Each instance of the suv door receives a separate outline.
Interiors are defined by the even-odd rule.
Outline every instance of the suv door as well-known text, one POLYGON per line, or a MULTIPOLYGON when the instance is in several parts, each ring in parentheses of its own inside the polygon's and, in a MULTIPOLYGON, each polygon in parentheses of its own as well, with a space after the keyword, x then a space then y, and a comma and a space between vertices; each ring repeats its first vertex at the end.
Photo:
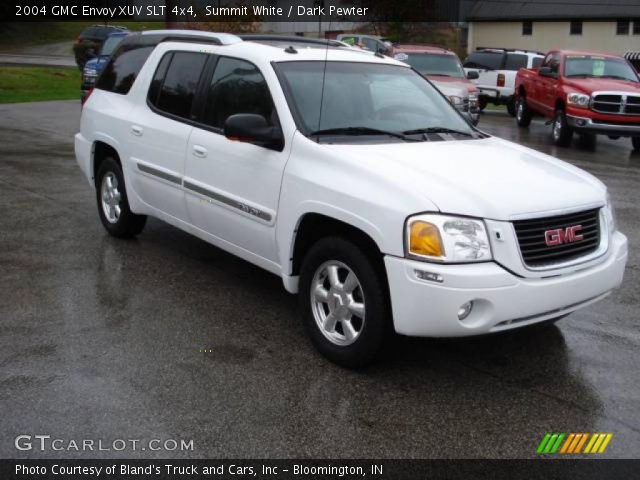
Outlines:
POLYGON ((183 221, 188 219, 182 186, 182 179, 188 139, 193 129, 190 124, 193 120, 194 100, 198 86, 208 55, 197 52, 166 52, 159 63, 149 88, 146 104, 138 104, 130 115, 128 133, 130 140, 130 162, 134 189, 141 199, 150 206, 183 221))
POLYGON ((276 266, 278 259, 275 240, 275 224, 280 188, 289 148, 288 143, 282 152, 247 143, 230 140, 223 135, 223 126, 229 116, 241 113, 251 113, 263 115, 270 125, 279 125, 279 120, 269 88, 264 76, 254 64, 244 60, 228 57, 219 57, 212 75, 203 87, 204 102, 199 120, 201 128, 195 127, 190 139, 187 152, 184 185, 188 211, 193 225, 218 238, 243 250, 244 257, 249 251, 257 255, 253 260, 267 268, 276 266))

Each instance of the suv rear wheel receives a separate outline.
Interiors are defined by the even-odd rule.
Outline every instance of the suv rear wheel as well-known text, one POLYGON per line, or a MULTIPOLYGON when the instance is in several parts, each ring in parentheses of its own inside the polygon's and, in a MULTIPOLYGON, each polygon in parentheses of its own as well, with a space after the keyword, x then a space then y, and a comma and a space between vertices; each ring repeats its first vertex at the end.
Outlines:
POLYGON ((362 367, 374 360, 381 351, 386 334, 389 318, 388 299, 384 281, 362 249, 353 243, 340 237, 327 237, 317 242, 310 250, 304 260, 301 271, 299 298, 305 327, 315 347, 326 357, 335 363, 350 368, 362 367))
POLYGON ((556 111, 555 117, 552 128, 552 137, 554 142, 557 146, 568 147, 572 139, 573 133, 571 128, 567 122, 565 112, 561 108, 556 111))
POLYGON ((104 227, 111 235, 121 238, 129 238, 137 235, 142 232, 146 222, 146 216, 134 214, 130 209, 126 192, 124 179, 121 167, 114 158, 108 157, 103 160, 96 176, 96 196, 99 214, 101 220, 104 227))
POLYGON ((531 122, 533 116, 526 103, 526 99, 524 95, 519 95, 517 102, 516 112, 515 113, 516 119, 518 126, 525 128, 529 126, 531 122))

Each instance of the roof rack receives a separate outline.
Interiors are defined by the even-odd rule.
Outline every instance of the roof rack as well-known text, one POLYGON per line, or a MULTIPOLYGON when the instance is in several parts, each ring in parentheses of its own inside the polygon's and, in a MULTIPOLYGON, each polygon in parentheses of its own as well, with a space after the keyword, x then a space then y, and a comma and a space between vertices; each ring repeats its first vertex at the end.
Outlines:
POLYGON ((543 56, 547 53, 538 51, 525 49, 523 48, 515 48, 493 47, 482 47, 480 46, 475 48, 476 51, 489 50, 494 50, 508 52, 514 52, 518 51, 527 53, 531 53, 538 54, 543 56))
POLYGON ((244 35, 239 35, 239 38, 245 41, 262 42, 294 43, 301 44, 342 47, 344 46, 340 41, 329 39, 311 38, 307 37, 282 35, 262 34, 246 34, 244 35))
POLYGON ((151 37, 157 43, 172 41, 183 42, 209 43, 216 45, 231 45, 242 41, 242 39, 236 35, 225 33, 210 32, 194 30, 147 30, 140 33, 145 39, 151 37))

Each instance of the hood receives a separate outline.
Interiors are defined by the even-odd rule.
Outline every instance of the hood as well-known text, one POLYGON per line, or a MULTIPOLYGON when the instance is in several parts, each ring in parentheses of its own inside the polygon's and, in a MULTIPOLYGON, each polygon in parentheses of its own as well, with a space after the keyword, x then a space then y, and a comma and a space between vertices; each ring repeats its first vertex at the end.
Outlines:
POLYGON ((640 94, 640 83, 636 83, 622 80, 612 79, 584 78, 565 78, 563 82, 565 86, 585 94, 590 94, 596 91, 622 91, 632 93, 640 94))
POLYGON ((441 89, 447 87, 451 87, 465 90, 470 93, 478 90, 475 84, 474 84, 469 80, 465 78, 461 78, 441 76, 431 75, 425 75, 429 80, 441 89))
POLYGON ((332 153, 352 159, 368 174, 375 174, 394 184, 397 191, 407 191, 407 200, 411 202, 417 196, 423 199, 423 205, 411 205, 416 213, 430 209, 434 204, 442 212, 499 220, 509 220, 519 216, 569 208, 603 206, 606 200, 606 187, 592 175, 567 163, 525 147, 500 139, 492 137, 486 139, 375 145, 330 145, 332 153))

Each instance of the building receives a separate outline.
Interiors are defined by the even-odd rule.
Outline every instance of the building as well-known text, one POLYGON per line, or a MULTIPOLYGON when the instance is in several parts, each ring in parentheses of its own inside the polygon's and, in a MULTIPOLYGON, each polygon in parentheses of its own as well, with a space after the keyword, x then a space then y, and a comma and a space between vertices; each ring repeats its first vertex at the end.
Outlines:
POLYGON ((517 48, 541 51, 545 52, 554 48, 568 48, 592 50, 622 54, 626 52, 640 50, 640 0, 613 0, 606 2, 599 0, 506 0, 472 1, 463 1, 466 20, 468 24, 468 50, 471 51, 479 47, 494 47, 517 48))

